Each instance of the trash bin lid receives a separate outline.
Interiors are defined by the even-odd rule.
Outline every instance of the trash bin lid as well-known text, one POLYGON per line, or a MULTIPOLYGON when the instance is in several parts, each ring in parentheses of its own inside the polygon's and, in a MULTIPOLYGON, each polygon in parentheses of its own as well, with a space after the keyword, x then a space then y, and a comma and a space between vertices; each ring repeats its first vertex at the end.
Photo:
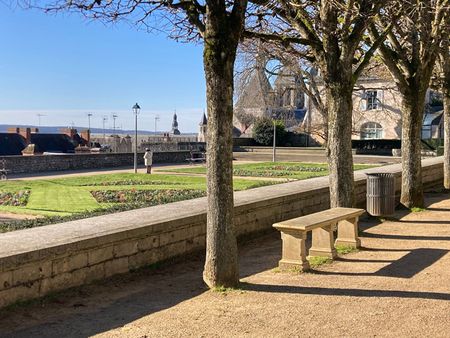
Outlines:
POLYGON ((395 177, 395 174, 391 173, 366 173, 367 176, 380 177, 384 178, 382 177, 390 178, 395 177))

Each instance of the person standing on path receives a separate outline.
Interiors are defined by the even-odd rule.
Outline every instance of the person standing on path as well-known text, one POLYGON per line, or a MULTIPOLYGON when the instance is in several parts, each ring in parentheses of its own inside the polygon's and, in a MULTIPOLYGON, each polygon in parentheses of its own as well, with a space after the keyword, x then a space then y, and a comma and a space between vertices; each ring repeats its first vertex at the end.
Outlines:
POLYGON ((146 148, 146 149, 145 153, 143 157, 145 162, 145 165, 147 169, 147 174, 151 174, 152 163, 153 153, 149 148, 146 148))

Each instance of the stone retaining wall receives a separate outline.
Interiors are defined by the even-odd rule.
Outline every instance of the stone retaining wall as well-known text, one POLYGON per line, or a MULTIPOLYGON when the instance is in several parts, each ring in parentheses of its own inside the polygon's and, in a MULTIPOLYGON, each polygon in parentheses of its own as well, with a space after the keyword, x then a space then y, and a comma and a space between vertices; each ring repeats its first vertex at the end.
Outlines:
MULTIPOLYGON (((100 153, 98 154, 72 154, 50 155, 22 156, 0 156, 0 162, 5 159, 6 169, 10 170, 10 174, 36 173, 40 172, 89 169, 100 169, 133 166, 134 160, 134 153, 100 153)), ((186 159, 190 157, 190 151, 169 151, 165 152, 154 152, 153 163, 186 163, 186 159)), ((143 153, 138 153, 138 164, 143 166, 143 153)))
MULTIPOLYGON (((55 291, 77 286, 175 257, 202 250, 205 246, 206 198, 195 199, 87 219, 0 234, 0 307, 22 300, 40 297, 55 291)), ((265 187, 235 193, 235 225, 238 236, 251 236, 262 231, 270 230, 273 223, 286 219, 324 210, 329 207, 328 177, 320 177, 312 179, 265 187)), ((441 185, 443 178, 442 158, 437 158, 423 161, 423 178, 426 187, 441 185)), ((355 174, 357 204, 365 205, 365 186, 366 182, 364 170, 355 174)), ((390 172, 400 175, 400 165, 391 165, 384 167, 365 171, 390 172)), ((397 179, 397 193, 401 183, 397 179)))

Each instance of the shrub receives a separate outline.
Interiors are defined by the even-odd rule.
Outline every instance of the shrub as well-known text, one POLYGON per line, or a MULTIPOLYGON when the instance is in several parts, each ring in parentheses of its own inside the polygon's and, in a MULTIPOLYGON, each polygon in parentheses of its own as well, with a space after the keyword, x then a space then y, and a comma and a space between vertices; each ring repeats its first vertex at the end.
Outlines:
MULTIPOLYGON (((273 144, 273 121, 266 117, 258 118, 255 122, 253 129, 253 136, 254 140, 262 145, 268 146, 273 144)), ((284 145, 286 138, 286 132, 284 124, 280 121, 275 121, 276 129, 276 145, 284 145)))

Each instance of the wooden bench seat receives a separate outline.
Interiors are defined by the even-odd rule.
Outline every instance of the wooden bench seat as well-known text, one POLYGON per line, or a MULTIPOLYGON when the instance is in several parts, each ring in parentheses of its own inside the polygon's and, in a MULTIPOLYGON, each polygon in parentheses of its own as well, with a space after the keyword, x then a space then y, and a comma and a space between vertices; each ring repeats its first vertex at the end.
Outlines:
POLYGON ((333 259, 337 256, 335 245, 340 245, 351 246, 356 248, 360 247, 360 241, 358 237, 358 217, 365 212, 365 210, 352 208, 333 208, 327 210, 288 220, 276 223, 272 226, 281 232, 282 244, 282 258, 279 263, 280 268, 285 269, 297 268, 303 271, 309 270, 309 265, 306 252, 306 240, 308 231, 312 231, 312 245, 309 252, 309 256, 321 256, 333 259), (338 235, 336 241, 334 241, 334 232, 337 227, 338 235))

